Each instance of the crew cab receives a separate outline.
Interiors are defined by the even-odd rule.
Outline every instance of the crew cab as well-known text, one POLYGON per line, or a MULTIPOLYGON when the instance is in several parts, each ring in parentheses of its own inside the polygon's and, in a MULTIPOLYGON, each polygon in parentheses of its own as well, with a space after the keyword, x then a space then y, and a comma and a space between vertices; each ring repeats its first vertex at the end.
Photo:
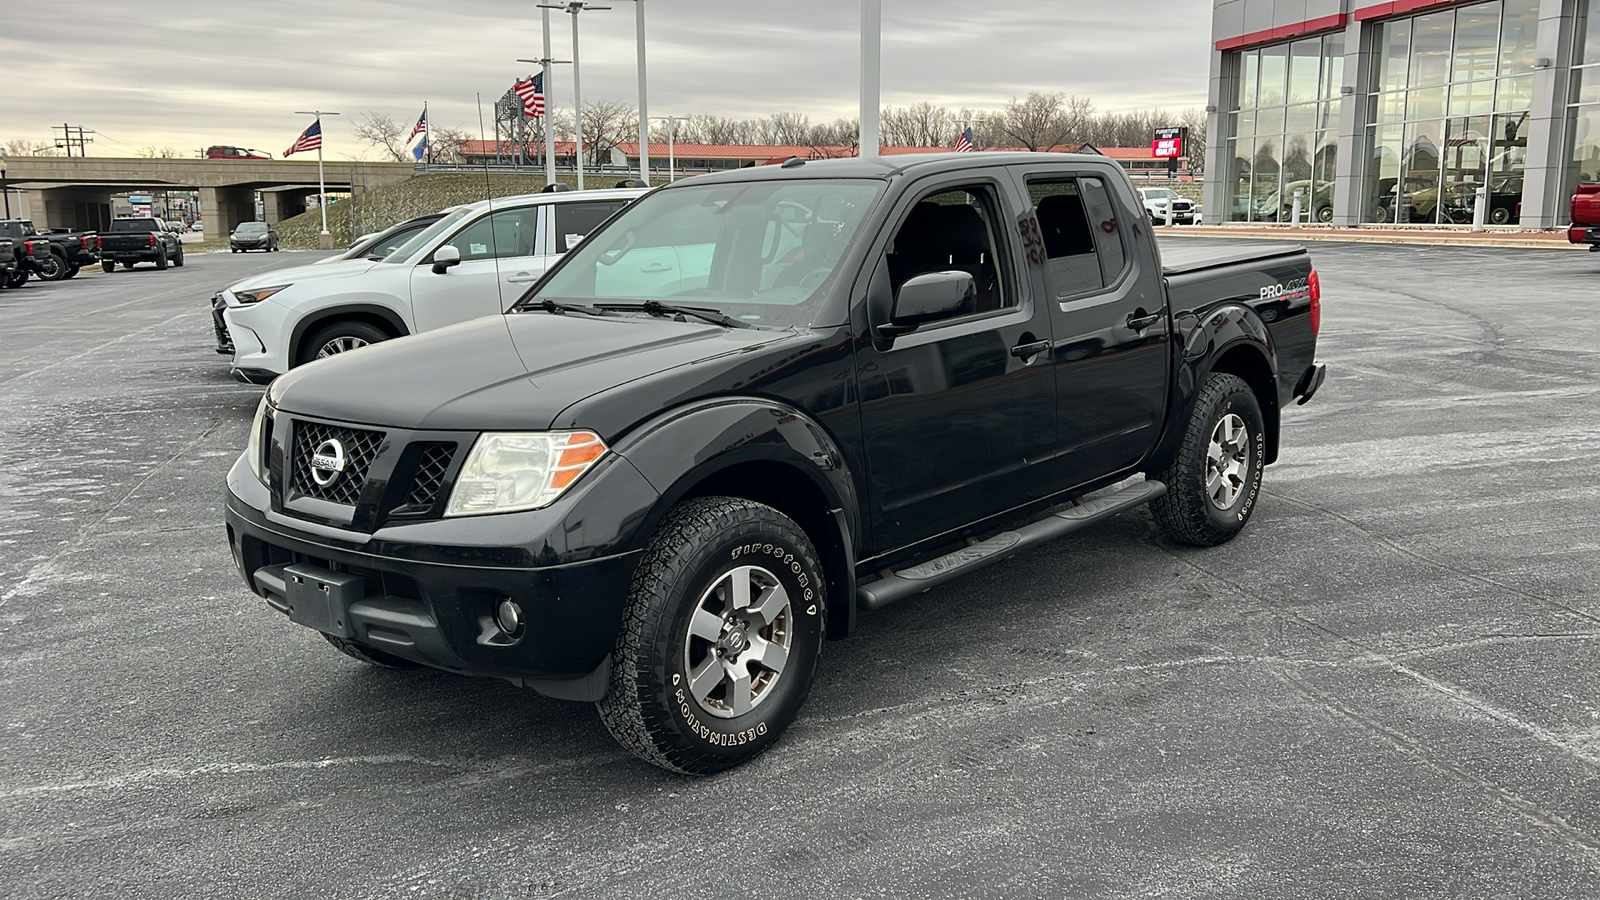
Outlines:
POLYGON ((363 258, 276 270, 241 281, 212 296, 212 308, 217 352, 231 357, 231 372, 241 380, 263 384, 297 364, 477 317, 502 313, 553 262, 608 217, 646 191, 636 189, 538 193, 484 201, 452 210, 378 261, 363 258))
POLYGON ((1162 256, 1131 181, 1104 156, 998 152, 790 162, 698 177, 659 188, 611 219, 532 285, 510 311, 304 365, 273 381, 258 408, 245 450, 227 476, 226 532, 239 573, 269 607, 363 662, 498 677, 553 697, 594 702, 613 737, 644 760, 680 773, 715 773, 768 749, 800 711, 825 639, 850 635, 858 616, 1144 504, 1171 541, 1216 546, 1239 534, 1255 511, 1264 468, 1279 456, 1286 410, 1313 397, 1326 373, 1315 359, 1321 287, 1304 249, 1293 244, 1208 243, 1162 256))
POLYGON ((1167 224, 1170 219, 1170 224, 1195 224, 1194 202, 1169 188, 1139 188, 1138 191, 1146 213, 1153 224, 1167 224))
POLYGON ((119 261, 127 269, 140 262, 153 262, 157 269, 165 269, 170 265, 181 268, 184 264, 184 252, 179 234, 159 218, 147 217, 113 219, 107 229, 99 235, 98 245, 103 272, 112 272, 119 261))
POLYGON ((64 229, 46 232, 37 229, 31 220, 21 219, 0 220, 0 236, 10 238, 13 244, 13 253, 24 281, 30 273, 44 281, 57 281, 75 276, 83 265, 93 263, 97 258, 95 251, 96 234, 92 232, 75 232, 64 229))
POLYGON ((1570 224, 1567 231, 1568 241, 1575 244, 1588 244, 1591 252, 1600 252, 1600 184, 1578 184, 1570 201, 1570 224))

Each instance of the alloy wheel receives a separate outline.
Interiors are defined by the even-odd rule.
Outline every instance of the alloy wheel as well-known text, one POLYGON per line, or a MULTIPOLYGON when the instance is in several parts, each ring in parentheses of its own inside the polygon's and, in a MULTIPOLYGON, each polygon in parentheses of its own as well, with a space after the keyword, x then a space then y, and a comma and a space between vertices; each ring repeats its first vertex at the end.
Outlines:
POLYGON ((1250 436, 1243 419, 1231 412, 1221 417, 1213 430, 1208 447, 1205 481, 1207 495, 1212 505, 1221 510, 1231 509, 1245 486, 1245 478, 1249 468, 1250 436))
POLYGON ((369 342, 359 337, 347 336, 340 336, 332 339, 324 343, 317 352, 316 358, 323 358, 367 346, 369 342))
POLYGON ((771 696, 787 664, 794 634, 792 600, 775 574, 759 566, 739 566, 723 574, 702 595, 692 610, 684 648, 684 664, 690 694, 707 714, 721 718, 731 718, 746 714, 771 696))

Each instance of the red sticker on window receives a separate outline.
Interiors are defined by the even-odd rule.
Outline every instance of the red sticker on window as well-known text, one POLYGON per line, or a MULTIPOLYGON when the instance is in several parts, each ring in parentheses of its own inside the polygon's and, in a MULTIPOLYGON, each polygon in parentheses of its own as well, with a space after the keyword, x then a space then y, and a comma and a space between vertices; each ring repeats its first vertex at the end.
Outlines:
POLYGON ((1047 258, 1041 231, 1037 218, 1030 212, 1019 217, 1018 224, 1019 231, 1030 262, 1036 265, 1043 265, 1047 258))
POLYGON ((1102 222, 1100 226, 1102 230, 1107 233, 1111 233, 1115 231, 1117 227, 1117 223, 1115 217, 1102 222))

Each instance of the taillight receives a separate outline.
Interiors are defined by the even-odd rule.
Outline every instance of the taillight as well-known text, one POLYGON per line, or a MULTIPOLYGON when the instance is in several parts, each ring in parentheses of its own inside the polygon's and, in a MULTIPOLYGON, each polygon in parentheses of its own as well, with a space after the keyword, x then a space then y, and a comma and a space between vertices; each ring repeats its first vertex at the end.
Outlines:
POLYGON ((1321 308, 1321 297, 1320 280, 1314 267, 1310 273, 1308 281, 1310 300, 1310 307, 1309 312, 1311 329, 1314 337, 1318 335, 1320 330, 1321 308))
POLYGON ((148 235, 149 241, 149 246, 154 248, 157 244, 156 235, 153 232, 148 235))
POLYGON ((34 242, 30 241, 24 241, 25 254, 30 256, 34 255, 34 242))
POLYGON ((95 238, 96 242, 96 247, 99 251, 104 249, 104 241, 103 236, 98 236, 95 238))

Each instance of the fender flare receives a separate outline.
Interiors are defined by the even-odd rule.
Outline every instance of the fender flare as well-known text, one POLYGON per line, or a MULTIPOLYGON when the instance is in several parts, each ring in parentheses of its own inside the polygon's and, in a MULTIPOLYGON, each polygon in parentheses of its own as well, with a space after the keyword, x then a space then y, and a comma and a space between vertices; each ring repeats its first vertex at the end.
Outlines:
POLYGON ((660 494, 637 527, 625 550, 642 549, 672 506, 734 468, 753 463, 786 467, 812 486, 825 507, 807 522, 815 541, 829 575, 829 636, 843 637, 853 630, 856 549, 861 537, 859 490, 840 446, 833 436, 809 415, 788 404, 768 398, 732 396, 705 399, 658 415, 618 440, 612 450, 632 464, 660 494))
POLYGON ((1244 359, 1256 378, 1246 377, 1255 387, 1266 428, 1266 463, 1274 461, 1277 454, 1279 426, 1278 373, 1275 350, 1269 328, 1253 308, 1241 303, 1228 302, 1197 312, 1185 312, 1174 316, 1173 360, 1175 369, 1167 415, 1161 438, 1146 464, 1146 471, 1157 471, 1169 465, 1178 452, 1202 381, 1225 358, 1235 361, 1244 359))
POLYGON ((379 318, 387 322, 397 338, 412 333, 404 321, 395 311, 381 305, 368 303, 348 303, 320 309, 299 319, 292 329, 287 350, 287 357, 291 363, 298 357, 301 341, 307 333, 326 322, 355 315, 379 318))

